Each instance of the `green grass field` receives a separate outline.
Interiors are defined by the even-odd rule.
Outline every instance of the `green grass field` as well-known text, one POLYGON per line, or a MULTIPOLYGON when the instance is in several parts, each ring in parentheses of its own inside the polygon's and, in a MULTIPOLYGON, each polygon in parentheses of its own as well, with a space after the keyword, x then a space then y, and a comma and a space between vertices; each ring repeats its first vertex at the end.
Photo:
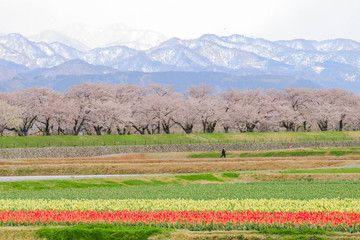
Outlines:
POLYGON ((144 135, 114 135, 92 136, 72 136, 68 135, 56 136, 38 136, 16 137, 0 137, 0 148, 46 147, 99 146, 130 145, 155 145, 188 144, 226 143, 249 142, 273 142, 318 141, 341 141, 360 140, 360 131, 350 131, 348 132, 281 132, 249 133, 227 133, 195 134, 166 134, 144 135))
MULTIPOLYGON (((247 152, 238 153, 228 152, 227 155, 228 158, 238 158, 245 157, 243 158, 256 157, 260 157, 264 158, 269 157, 296 157, 319 156, 335 156, 356 155, 360 155, 360 148, 353 147, 351 148, 340 148, 322 149, 323 148, 316 149, 311 149, 297 150, 299 149, 291 150, 292 149, 287 150, 271 151, 247 152)), ((193 153, 188 155, 187 158, 218 158, 220 154, 217 152, 204 152, 202 153, 193 153)))
POLYGON ((360 181, 340 181, 324 182, 312 181, 308 182, 304 181, 274 181, 270 182, 232 183, 185 184, 148 184, 145 182, 139 182, 135 185, 126 185, 115 187, 105 187, 101 186, 97 187, 71 188, 58 188, 38 190, 21 190, 0 193, 0 199, 169 199, 193 199, 198 200, 223 199, 267 199, 276 198, 305 200, 321 198, 360 198, 360 181))
POLYGON ((51 240, 63 240, 67 239, 76 240, 129 240, 144 240, 148 239, 152 235, 159 234, 167 230, 166 229, 145 226, 141 227, 132 227, 116 226, 109 224, 88 224, 84 225, 78 225, 69 227, 53 228, 44 228, 37 231, 38 237, 45 238, 51 240))

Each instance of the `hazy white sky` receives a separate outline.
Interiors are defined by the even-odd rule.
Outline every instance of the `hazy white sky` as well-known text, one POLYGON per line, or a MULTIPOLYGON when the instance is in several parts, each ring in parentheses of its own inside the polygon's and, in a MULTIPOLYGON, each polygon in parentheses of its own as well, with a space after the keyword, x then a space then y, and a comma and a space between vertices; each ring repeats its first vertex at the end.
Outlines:
POLYGON ((27 35, 35 34, 48 29, 54 30, 63 28, 74 23, 83 23, 90 26, 99 27, 106 27, 115 23, 122 23, 136 29, 147 29, 160 32, 168 37, 195 38, 207 33, 222 35, 240 34, 253 37, 260 37, 272 40, 302 38, 319 40, 337 38, 349 38, 360 41, 360 31, 358 27, 360 20, 360 0, 354 0, 98 0, 0 0, 0 32, 4 33, 17 32, 27 35))

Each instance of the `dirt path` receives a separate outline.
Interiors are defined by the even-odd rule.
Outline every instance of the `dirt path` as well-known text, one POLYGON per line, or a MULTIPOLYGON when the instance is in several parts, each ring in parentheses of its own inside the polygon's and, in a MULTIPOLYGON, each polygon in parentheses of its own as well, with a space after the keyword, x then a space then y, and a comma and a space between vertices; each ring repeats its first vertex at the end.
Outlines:
MULTIPOLYGON (((145 177, 160 176, 183 175, 187 175, 200 174, 198 173, 166 173, 162 174, 124 174, 102 175, 60 175, 38 176, 10 176, 0 177, 0 182, 24 181, 49 180, 64 180, 81 179, 104 178, 132 178, 145 177)), ((360 164, 351 164, 349 165, 330 167, 306 168, 299 169, 297 170, 319 169, 323 169, 346 168, 359 168, 360 164)), ((269 172, 275 172, 285 170, 283 169, 279 169, 275 170, 260 170, 238 171, 234 171, 240 173, 246 173, 269 172)), ((340 160, 331 160, 334 161, 342 161, 340 160)))

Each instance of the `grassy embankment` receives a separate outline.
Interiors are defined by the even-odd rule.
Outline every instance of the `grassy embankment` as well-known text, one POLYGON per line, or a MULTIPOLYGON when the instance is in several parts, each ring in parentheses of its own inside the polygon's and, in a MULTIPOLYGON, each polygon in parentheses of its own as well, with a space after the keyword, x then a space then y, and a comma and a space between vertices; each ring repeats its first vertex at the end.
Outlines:
POLYGON ((166 134, 144 135, 114 135, 92 136, 38 136, 16 137, 0 137, 0 148, 43 147, 71 147, 75 146, 79 147, 84 146, 96 146, 133 145, 151 145, 186 144, 226 143, 249 142, 273 142, 318 141, 339 141, 360 140, 360 131, 348 132, 299 132, 295 133, 291 132, 277 132, 255 133, 231 133, 193 134, 166 134))
MULTIPOLYGON (((243 152, 240 153, 228 152, 227 155, 228 158, 258 158, 281 157, 297 157, 320 156, 341 156, 360 155, 360 147, 348 147, 346 148, 333 148, 325 149, 321 148, 305 149, 298 150, 298 149, 293 150, 289 149, 288 150, 270 151, 243 152)), ((186 156, 189 158, 219 158, 219 152, 204 152, 202 153, 193 153, 186 156)))

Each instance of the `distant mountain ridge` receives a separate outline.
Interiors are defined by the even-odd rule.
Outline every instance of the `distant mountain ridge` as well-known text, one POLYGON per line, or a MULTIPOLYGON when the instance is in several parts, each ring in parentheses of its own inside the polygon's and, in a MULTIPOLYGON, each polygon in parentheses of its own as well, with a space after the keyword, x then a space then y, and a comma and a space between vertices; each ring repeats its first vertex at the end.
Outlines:
POLYGON ((91 47, 89 47, 77 40, 66 36, 62 34, 55 31, 48 30, 38 34, 30 36, 29 38, 31 41, 38 42, 52 43, 56 42, 61 43, 73 48, 77 49, 81 51, 89 51, 91 47))
MULTIPOLYGON (((152 76, 158 72, 183 72, 206 73, 208 77, 217 73, 224 73, 223 77, 235 76, 233 81, 246 81, 251 78, 255 86, 261 86, 260 82, 267 88, 271 86, 264 83, 264 79, 277 77, 282 84, 291 86, 292 82, 301 87, 338 87, 360 92, 360 43, 349 39, 338 39, 322 41, 316 41, 299 39, 291 40, 271 41, 259 38, 251 38, 240 35, 218 36, 211 34, 204 35, 197 39, 185 40, 177 38, 172 38, 148 50, 138 50, 124 46, 116 46, 97 48, 87 51, 82 51, 62 43, 55 42, 49 43, 31 41, 18 33, 0 36, 0 60, 0 78, 1 82, 12 79, 20 85, 27 86, 37 78, 38 83, 60 78, 69 80, 70 76, 94 76, 107 75, 107 81, 116 80, 115 73, 140 72, 147 73, 152 76), (290 83, 284 83, 286 78, 290 83)), ((251 88, 251 81, 246 84, 237 83, 241 87, 251 88)), ((226 87, 227 81, 223 81, 222 87, 226 87)), ((233 83, 227 87, 236 87, 233 83)), ((152 77, 158 80, 162 77, 152 77)), ((279 84, 273 84, 280 88, 279 84)))
MULTIPOLYGON (((168 38, 162 34, 151 30, 144 30, 134 29, 123 24, 117 23, 107 27, 101 28, 91 27, 81 23, 77 23, 58 30, 57 32, 53 31, 51 35, 57 34, 58 38, 57 42, 60 42, 78 49, 84 51, 82 47, 78 47, 79 42, 90 49, 121 45, 140 50, 145 50, 158 45, 162 42, 166 41, 168 38), (67 42, 64 41, 64 36, 68 36, 67 42), (72 41, 70 45, 68 39, 72 41), (77 40, 77 43, 73 42, 77 40)), ((53 38, 56 36, 49 36, 49 31, 46 31, 37 35, 38 41, 45 41, 43 39, 53 38)))

